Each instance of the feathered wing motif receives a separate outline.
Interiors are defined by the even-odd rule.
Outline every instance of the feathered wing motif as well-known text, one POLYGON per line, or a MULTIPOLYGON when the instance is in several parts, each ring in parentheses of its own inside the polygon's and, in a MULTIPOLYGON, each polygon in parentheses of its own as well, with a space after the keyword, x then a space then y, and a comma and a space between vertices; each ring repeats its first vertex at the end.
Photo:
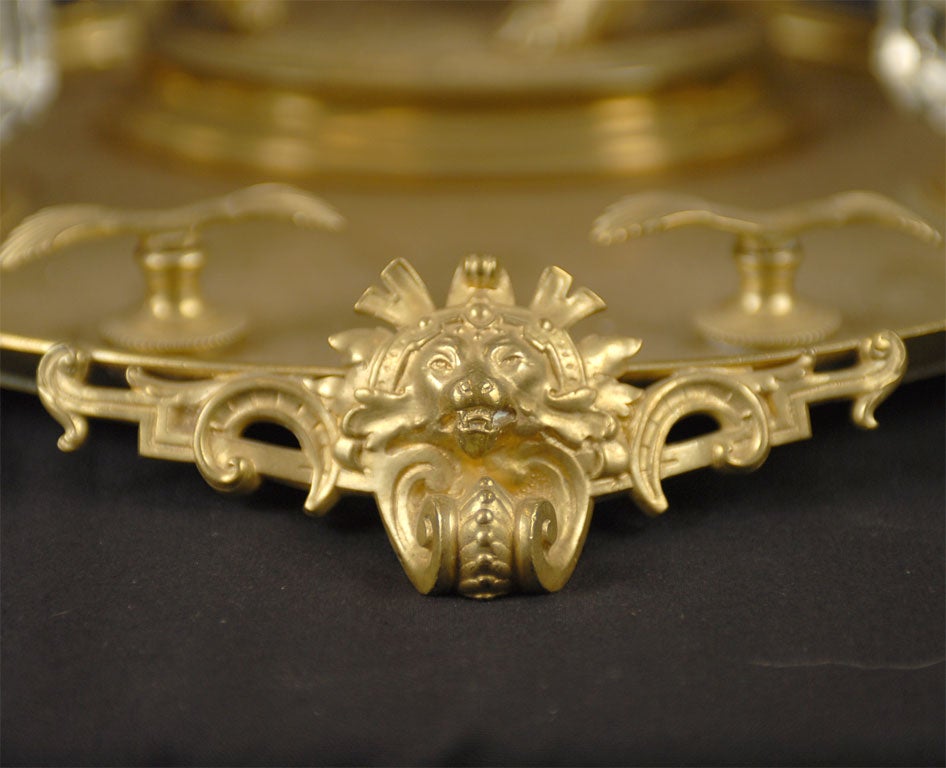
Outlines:
POLYGON ((344 218, 328 203, 306 191, 285 184, 261 184, 246 188, 225 196, 172 209, 127 211, 100 205, 65 205, 46 208, 27 218, 11 232, 0 248, 0 268, 10 270, 67 246, 88 240, 128 233, 143 235, 161 232, 192 232, 204 225, 217 222, 256 218, 284 219, 298 226, 336 231, 344 226, 344 218))
POLYGON ((790 237, 804 230, 820 227, 839 227, 854 223, 875 223, 899 230, 933 244, 941 242, 940 234, 908 209, 883 195, 866 191, 848 191, 820 199, 766 211, 758 211, 723 205, 694 196, 673 193, 653 192, 626 197, 611 205, 594 223, 591 238, 603 245, 688 226, 704 226, 746 237, 790 237))

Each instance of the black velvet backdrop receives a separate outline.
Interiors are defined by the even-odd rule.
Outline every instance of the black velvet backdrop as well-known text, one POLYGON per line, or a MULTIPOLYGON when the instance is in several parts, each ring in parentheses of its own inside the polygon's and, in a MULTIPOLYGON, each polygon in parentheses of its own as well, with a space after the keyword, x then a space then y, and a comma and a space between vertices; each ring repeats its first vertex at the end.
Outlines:
POLYGON ((906 385, 879 411, 880 429, 868 434, 850 426, 842 404, 816 408, 814 440, 775 449, 764 467, 750 476, 697 472, 667 481, 670 512, 649 520, 625 498, 599 504, 579 567, 561 594, 484 602, 417 596, 399 568, 370 500, 347 500, 325 519, 313 520, 301 513, 302 493, 269 485, 249 498, 220 496, 205 485, 194 466, 138 459, 133 428, 94 422, 89 443, 74 455, 57 452, 58 427, 33 397, 2 394, 2 763, 6 764, 687 764, 943 764, 944 744, 944 381, 906 385))

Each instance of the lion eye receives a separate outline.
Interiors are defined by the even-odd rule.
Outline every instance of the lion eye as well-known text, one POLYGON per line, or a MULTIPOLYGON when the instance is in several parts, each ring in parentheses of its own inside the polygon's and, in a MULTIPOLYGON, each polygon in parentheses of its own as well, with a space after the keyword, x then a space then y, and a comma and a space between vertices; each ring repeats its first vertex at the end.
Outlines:
POLYGON ((525 363, 525 357, 521 352, 515 351, 504 353, 505 354, 500 354, 498 362, 503 369, 512 370, 517 369, 525 363))
POLYGON ((454 361, 447 356, 442 354, 438 354, 431 358, 428 363, 428 367, 435 373, 440 374, 447 374, 454 370, 455 366, 454 361))

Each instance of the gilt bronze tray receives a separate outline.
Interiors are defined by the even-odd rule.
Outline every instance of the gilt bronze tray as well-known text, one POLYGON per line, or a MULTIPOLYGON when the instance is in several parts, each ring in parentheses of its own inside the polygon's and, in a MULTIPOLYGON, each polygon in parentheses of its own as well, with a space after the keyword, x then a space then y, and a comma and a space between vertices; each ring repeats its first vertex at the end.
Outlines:
MULTIPOLYGON (((873 84, 858 74, 788 68, 777 110, 794 129, 756 137, 738 153, 711 151, 662 163, 629 162, 582 133, 583 160, 572 167, 534 156, 540 167, 520 166, 498 154, 509 175, 485 165, 464 166, 456 132, 447 155, 437 156, 424 132, 399 137, 415 154, 357 164, 343 151, 309 135, 337 164, 300 160, 291 168, 267 163, 261 140, 202 157, 187 148, 225 147, 186 108, 155 135, 157 97, 134 93, 123 73, 72 76, 43 124, 16 137, 4 151, 4 184, 23 191, 39 213, 26 218, 3 242, 2 385, 36 393, 66 430, 59 446, 73 450, 85 440, 89 417, 136 422, 142 455, 194 462, 216 488, 249 491, 267 476, 306 489, 306 510, 324 512, 341 491, 374 493, 394 548, 412 582, 422 592, 451 590, 489 598, 517 589, 559 590, 569 578, 585 539, 593 497, 628 492, 648 512, 666 508, 661 479, 700 467, 754 468, 773 446, 810 436, 809 405, 850 398, 856 423, 874 427, 873 411, 899 381, 942 373, 946 302, 941 241, 943 144, 928 129, 892 111, 873 84), (255 421, 276 422, 293 432, 299 447, 266 445, 243 435, 255 421), (694 414, 710 414, 718 429, 680 442, 668 441, 672 426, 694 414), (297 176, 295 186, 259 180, 252 168, 297 176), (350 312, 353 306, 377 322, 370 328, 350 312), (184 162, 208 162, 199 173, 184 162)), ((509 90, 547 100, 552 82, 571 87, 554 68, 538 68, 500 93, 474 78, 461 89, 476 159, 484 130, 508 153, 539 128, 534 121, 504 144, 495 109, 509 120, 509 90)), ((212 76, 187 97, 201 99, 218 86, 227 51, 192 43, 189 32, 160 46, 149 84, 166 96, 169 59, 212 76)), ((357 87, 323 66, 324 79, 297 86, 358 95, 357 87)), ((619 87, 660 101, 666 95, 638 71, 619 87)), ((581 109, 590 115, 615 94, 584 82, 581 109)), ((444 85, 430 72, 415 82, 427 95, 444 85)), ((412 104, 419 92, 390 86, 412 104)))

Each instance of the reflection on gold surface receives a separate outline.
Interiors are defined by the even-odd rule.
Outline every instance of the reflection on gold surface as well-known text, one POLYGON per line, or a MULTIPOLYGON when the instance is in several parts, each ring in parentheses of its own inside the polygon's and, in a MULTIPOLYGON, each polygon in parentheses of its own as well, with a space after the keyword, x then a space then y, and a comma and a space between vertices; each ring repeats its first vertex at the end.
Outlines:
POLYGON ((104 70, 119 66, 131 66, 141 55, 145 46, 149 26, 161 10, 160 3, 155 0, 75 0, 57 6, 55 15, 56 55, 59 67, 66 72, 81 70, 104 70))
POLYGON ((296 178, 317 174, 426 177, 486 177, 568 173, 633 174, 709 160, 724 160, 768 149, 781 143, 790 132, 790 118, 774 96, 762 53, 763 29, 752 18, 701 4, 676 4, 672 10, 643 2, 632 27, 564 52, 507 49, 494 36, 503 4, 333 3, 290 4, 290 21, 247 37, 199 26, 176 28, 159 40, 143 78, 117 119, 118 132, 139 146, 195 162, 242 167, 296 178))
POLYGON ((760 10, 767 19, 769 40, 774 49, 788 58, 806 62, 845 68, 856 71, 865 71, 869 62, 868 51, 873 18, 866 3, 850 2, 821 2, 809 0, 771 0, 760 4, 760 10))
POLYGON ((788 125, 776 110, 765 105, 760 77, 741 73, 701 87, 666 90, 657 95, 633 95, 547 103, 540 108, 508 106, 398 104, 354 102, 218 79, 199 78, 167 66, 154 66, 149 72, 145 91, 117 120, 117 128, 140 146, 197 162, 247 167, 284 176, 349 173, 363 176, 484 177, 569 173, 624 174, 646 172, 697 161, 728 159, 775 146, 788 135, 788 125))

